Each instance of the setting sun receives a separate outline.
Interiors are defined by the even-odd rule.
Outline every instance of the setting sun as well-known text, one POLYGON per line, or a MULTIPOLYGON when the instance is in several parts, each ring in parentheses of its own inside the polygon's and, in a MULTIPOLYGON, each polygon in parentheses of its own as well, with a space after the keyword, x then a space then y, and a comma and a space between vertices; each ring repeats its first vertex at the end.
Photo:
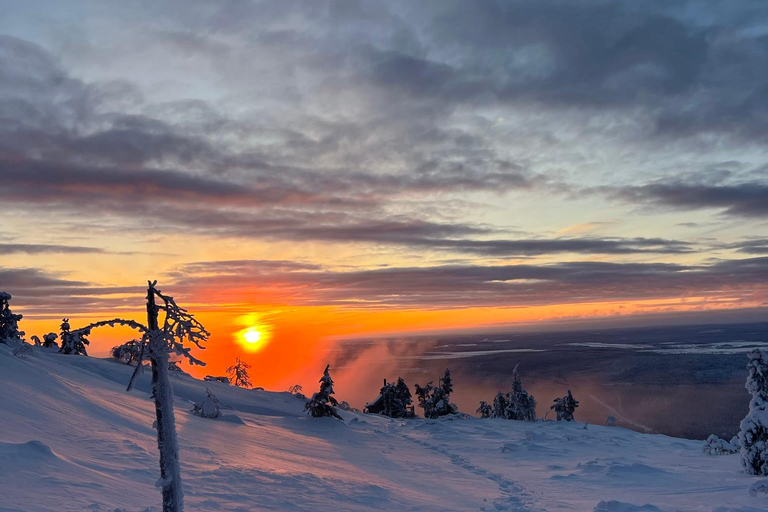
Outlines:
POLYGON ((244 328, 240 330, 235 334, 234 339, 241 347, 250 352, 254 352, 262 350, 272 338, 271 332, 272 330, 271 325, 261 320, 261 314, 250 314, 241 317, 240 321, 244 328))
POLYGON ((252 344, 258 343, 262 339, 262 335, 259 331, 254 328, 254 329, 245 332, 243 336, 246 342, 252 344))

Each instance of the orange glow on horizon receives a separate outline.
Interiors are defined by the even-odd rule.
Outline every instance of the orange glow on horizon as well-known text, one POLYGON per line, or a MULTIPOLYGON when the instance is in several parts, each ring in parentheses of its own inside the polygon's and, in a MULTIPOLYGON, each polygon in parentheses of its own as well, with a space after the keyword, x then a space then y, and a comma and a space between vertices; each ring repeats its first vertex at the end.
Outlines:
MULTIPOLYGON (((296 383, 312 387, 324 364, 333 361, 336 339, 354 337, 415 335, 457 330, 513 328, 517 325, 541 323, 548 326, 555 322, 608 318, 630 317, 634 315, 733 309, 756 306, 736 298, 720 297, 688 297, 619 302, 580 303, 521 307, 473 307, 449 309, 357 309, 334 306, 289 306, 282 304, 207 306, 200 304, 184 304, 213 333, 204 351, 194 349, 195 355, 208 363, 205 367, 182 365, 183 369, 196 377, 223 374, 238 355, 252 366, 251 375, 254 385, 280 391, 296 383), (244 314, 245 307, 252 311, 244 314)), ((127 329, 100 328, 92 333, 89 355, 105 357, 111 347, 135 337, 135 333, 127 329)), ((32 319, 28 314, 22 324, 28 337, 58 330, 60 320, 46 319, 32 319)), ((81 316, 72 320, 73 328, 97 320, 116 316, 131 317, 141 321, 141 314, 130 315, 123 311, 116 314, 100 313, 98 317, 81 316)))

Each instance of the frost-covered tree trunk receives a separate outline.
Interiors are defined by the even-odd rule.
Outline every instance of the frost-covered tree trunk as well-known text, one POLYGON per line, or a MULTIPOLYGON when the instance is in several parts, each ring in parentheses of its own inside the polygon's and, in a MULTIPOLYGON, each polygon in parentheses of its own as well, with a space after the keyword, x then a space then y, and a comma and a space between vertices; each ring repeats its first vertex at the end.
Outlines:
POLYGON ((202 343, 208 340, 210 334, 199 321, 185 309, 178 306, 173 298, 163 294, 155 287, 156 281, 148 281, 146 306, 147 312, 147 326, 133 320, 118 318, 96 322, 70 332, 67 324, 67 333, 75 340, 84 340, 84 336, 96 327, 121 325, 133 328, 142 333, 141 344, 136 367, 126 390, 131 390, 136 377, 143 371, 143 359, 149 357, 152 371, 152 397, 155 403, 161 476, 156 485, 162 489, 163 503, 163 512, 183 512, 183 499, 173 405, 173 393, 169 378, 169 362, 171 353, 184 357, 192 364, 204 366, 204 362, 191 355, 192 346, 185 346, 185 340, 203 350, 202 343), (160 311, 163 311, 162 326, 159 321, 160 311), (158 306, 155 299, 159 299, 164 303, 158 306))
POLYGON ((168 373, 169 357, 167 343, 158 326, 158 309, 155 303, 155 288, 150 284, 147 295, 147 309, 149 336, 148 348, 152 372, 151 388, 156 410, 156 424, 161 476, 158 484, 162 492, 163 512, 183 512, 183 496, 173 404, 173 392, 168 373))

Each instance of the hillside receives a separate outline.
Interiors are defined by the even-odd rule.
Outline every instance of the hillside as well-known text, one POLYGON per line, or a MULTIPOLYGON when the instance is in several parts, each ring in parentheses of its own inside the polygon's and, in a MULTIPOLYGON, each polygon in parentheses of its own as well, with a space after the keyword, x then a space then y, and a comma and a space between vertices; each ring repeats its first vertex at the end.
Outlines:
MULTIPOLYGON (((707 457, 701 452, 701 442, 593 425, 519 422, 470 418, 435 421, 416 419, 406 421, 342 412, 345 421, 306 418, 300 400, 286 393, 245 390, 173 375, 187 511, 318 510, 350 510, 671 511, 764 512, 765 497, 751 497, 746 490, 756 478, 742 475, 738 456, 707 457), (189 414, 192 403, 204 397, 208 386, 228 408, 222 419, 208 420, 189 414)), ((7 347, 0 344, 0 497, 0 512, 141 512, 159 510, 157 455, 148 373, 142 376, 133 392, 124 391, 133 368, 107 360, 38 352, 27 360, 15 358, 7 347)), ((343 400, 343 388, 336 391, 343 400)))

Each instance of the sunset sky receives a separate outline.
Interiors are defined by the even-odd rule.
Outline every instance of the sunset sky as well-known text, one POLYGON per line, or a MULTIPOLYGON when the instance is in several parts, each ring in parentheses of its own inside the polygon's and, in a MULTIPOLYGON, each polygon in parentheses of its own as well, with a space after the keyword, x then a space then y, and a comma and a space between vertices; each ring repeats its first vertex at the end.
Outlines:
MULTIPOLYGON (((768 14, 764 1, 631 2, 575 1, 404 2, 196 0, 163 1, 0 1, 0 290, 10 292, 28 336, 56 330, 63 315, 76 325, 118 315, 140 318, 147 278, 199 316, 213 334, 204 358, 218 374, 239 354, 257 367, 263 384, 282 385, 315 354, 321 355, 337 337, 560 324, 575 321, 685 321, 692 312, 713 311, 712 319, 765 320, 768 286, 768 14), (252 345, 243 342, 245 332, 255 332, 252 345)), ((95 332, 93 353, 100 354, 128 332, 95 332)))

